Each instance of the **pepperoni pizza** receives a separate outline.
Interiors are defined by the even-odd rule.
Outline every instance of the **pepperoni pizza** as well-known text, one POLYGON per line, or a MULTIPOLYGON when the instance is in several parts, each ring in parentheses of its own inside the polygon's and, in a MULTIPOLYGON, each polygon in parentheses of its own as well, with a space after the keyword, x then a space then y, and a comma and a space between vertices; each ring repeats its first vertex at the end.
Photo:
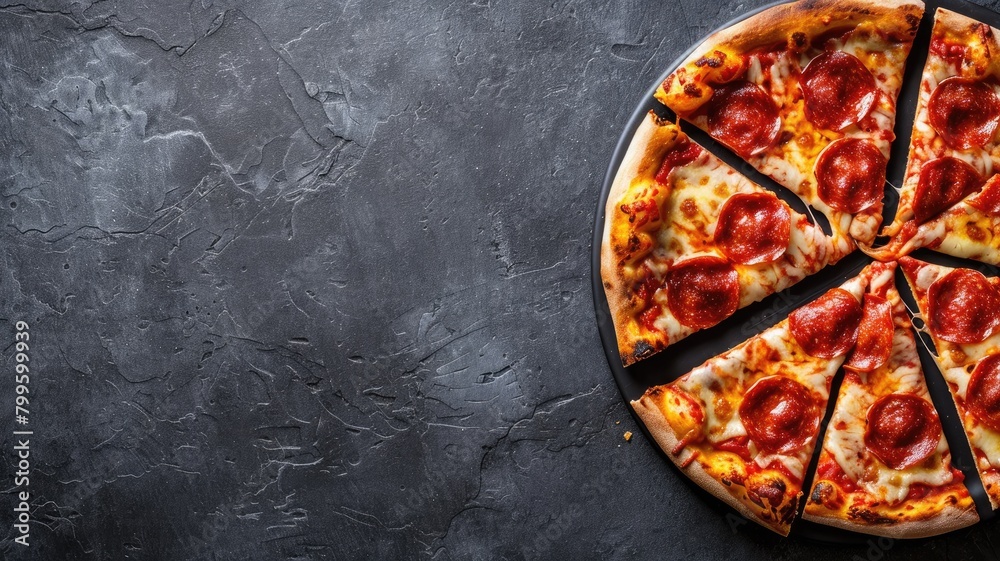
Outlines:
POLYGON ((899 261, 918 304, 922 318, 935 346, 935 360, 948 384, 976 459, 976 466, 994 509, 1000 507, 1000 279, 987 277, 977 271, 966 268, 950 268, 904 257, 899 261))
POLYGON ((688 138, 678 127, 649 113, 639 127, 615 179, 607 202, 602 259, 602 276, 624 366, 651 355, 694 332, 715 325, 736 310, 786 288, 843 256, 827 235, 769 191, 759 187, 688 138))
POLYGON ((781 534, 787 535, 797 512, 806 473, 829 396, 831 381, 855 343, 862 314, 860 301, 867 281, 864 273, 792 313, 787 319, 707 362, 669 384, 652 388, 631 404, 662 449, 689 477, 749 518, 781 534))
POLYGON ((1000 188, 994 175, 988 193, 978 193, 1000 164, 1000 145, 997 136, 1000 117, 1000 30, 949 10, 938 9, 921 81, 907 164, 895 218, 882 233, 893 238, 888 245, 868 253, 880 259, 894 259, 920 247, 928 247, 947 254, 1000 265, 1000 208, 1000 188))
POLYGON ((920 0, 821 0, 813 2, 796 2, 773 7, 709 37, 662 83, 655 96, 684 120, 688 120, 827 216, 837 242, 852 249, 854 239, 871 244, 880 224, 888 158, 904 66, 924 8, 920 0))
POLYGON ((963 473, 952 467, 950 450, 925 383, 908 314, 894 286, 895 263, 870 265, 873 272, 865 296, 857 343, 845 366, 845 372, 818 462, 811 491, 802 518, 846 529, 897 538, 923 537, 971 525, 979 520, 972 498, 963 484, 963 473))
POLYGON ((711 36, 656 89, 656 99, 828 217, 831 234, 688 138, 678 125, 651 113, 645 117, 621 163, 607 199, 601 253, 601 277, 614 323, 620 358, 626 367, 693 333, 726 321, 736 310, 783 290, 859 248, 881 261, 774 325, 670 382, 647 389, 631 406, 668 457, 688 476, 746 516, 785 536, 796 516, 850 530, 893 537, 929 536, 974 523, 979 518, 966 484, 982 481, 994 509, 1000 508, 1000 281, 969 269, 952 269, 902 256, 920 247, 995 264, 1000 263, 1000 173, 1000 69, 998 29, 945 10, 938 11, 923 72, 909 155, 896 219, 883 231, 892 238, 883 248, 871 247, 881 222, 887 163, 903 69, 924 9, 920 0, 806 0, 772 7, 711 36), (896 259, 900 263, 937 349, 935 360, 953 394, 978 470, 956 470, 923 374, 908 313, 894 286, 896 259), (834 379, 842 380, 816 464, 811 463, 834 379))

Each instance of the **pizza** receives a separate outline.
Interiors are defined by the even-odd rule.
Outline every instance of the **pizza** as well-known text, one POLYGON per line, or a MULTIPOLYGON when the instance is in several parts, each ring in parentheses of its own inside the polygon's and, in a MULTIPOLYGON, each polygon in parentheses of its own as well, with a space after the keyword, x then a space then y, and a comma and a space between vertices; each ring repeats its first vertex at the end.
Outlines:
MULTIPOLYGON (((920 1, 804 0, 770 7, 710 36, 658 85, 654 97, 663 105, 644 116, 613 179, 603 209, 600 276, 613 321, 619 357, 625 368, 666 349, 639 374, 646 390, 631 406, 651 437, 679 470, 747 518, 786 536, 797 518, 862 533, 897 538, 927 537, 974 524, 989 511, 972 500, 984 490, 994 509, 1000 508, 1000 277, 917 260, 907 254, 922 248, 989 264, 1000 264, 1000 142, 1000 60, 995 28, 944 9, 936 12, 924 68, 908 76, 920 82, 910 146, 894 218, 882 231, 889 240, 875 247, 885 205, 887 166, 906 61, 924 10, 920 1), (786 290, 827 268, 841 284, 805 305, 777 304, 763 314, 771 325, 681 375, 669 347, 694 332, 733 322, 733 312, 777 293, 784 303, 801 300, 786 290), (943 430, 956 419, 938 413, 945 385, 927 380, 940 375, 949 389, 968 440, 948 443, 943 430), (859 248, 873 260, 856 275, 836 273, 842 260, 859 248), (921 363, 913 327, 931 334, 934 362, 921 363), (920 313, 907 309, 896 286, 897 264, 902 270, 920 313), (778 196, 785 188, 802 200, 807 210, 798 213, 778 196), (755 182, 722 160, 748 164, 755 182), (956 458, 974 458, 975 465, 954 464, 956 458)), ((800 285, 815 295, 818 277, 800 285)))
POLYGON ((803 518, 836 527, 895 538, 926 537, 970 525, 980 520, 973 501, 963 482, 963 473, 952 466, 950 450, 936 409, 931 400, 923 374, 907 310, 894 286, 896 263, 875 263, 863 300, 863 311, 857 342, 848 359, 833 413, 829 422, 803 518))
POLYGON ((602 277, 617 336, 619 353, 625 366, 655 353, 696 331, 713 326, 743 307, 784 289, 845 255, 807 216, 797 213, 771 192, 755 184, 690 139, 678 126, 649 113, 637 130, 613 184, 607 201, 602 259, 602 277))
POLYGON ((854 239, 870 245, 880 226, 888 158, 905 63, 923 11, 922 1, 821 0, 789 3, 773 7, 708 37, 660 86, 655 97, 682 118, 694 124, 826 216, 837 242, 853 248, 854 239))
POLYGON ((922 261, 906 256, 899 261, 916 300, 926 329, 934 342, 936 362, 950 389, 975 458, 980 477, 994 509, 1000 507, 1000 278, 984 276, 981 272, 967 268, 951 268, 922 261))
POLYGON ((878 259, 893 259, 924 246, 947 254, 1000 265, 1000 236, 995 235, 1000 224, 1000 188, 994 174, 1000 164, 1000 144, 997 133, 1000 120, 1000 44, 996 28, 951 11, 938 9, 922 74, 906 169, 894 220, 882 232, 893 239, 885 246, 869 253, 878 259), (980 194, 988 180, 992 181, 989 194, 980 194))
POLYGON ((792 313, 789 317, 730 350, 711 359, 671 383, 651 388, 631 405, 663 451, 689 477, 748 518, 783 535, 788 534, 799 507, 806 472, 820 429, 820 421, 827 407, 831 382, 856 340, 862 315, 861 299, 867 280, 866 271, 792 313))

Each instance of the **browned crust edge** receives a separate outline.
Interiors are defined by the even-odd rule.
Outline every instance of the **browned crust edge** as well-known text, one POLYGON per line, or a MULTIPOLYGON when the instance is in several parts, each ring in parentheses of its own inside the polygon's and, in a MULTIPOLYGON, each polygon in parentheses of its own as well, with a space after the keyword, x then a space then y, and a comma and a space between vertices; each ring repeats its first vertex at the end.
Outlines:
POLYGON ((994 45, 1000 46, 1000 39, 996 38, 1000 30, 984 22, 968 16, 963 15, 947 9, 938 7, 935 13, 934 28, 932 31, 932 36, 945 28, 957 31, 962 31, 966 28, 980 24, 989 26, 992 30, 994 34, 994 45))
POLYGON ((802 518, 813 522, 861 533, 898 539, 922 538, 938 535, 969 526, 978 522, 979 517, 974 504, 970 500, 968 505, 964 508, 952 505, 946 505, 942 511, 932 518, 921 520, 915 520, 905 521, 888 525, 868 524, 861 522, 855 522, 833 514, 818 515, 804 512, 802 518))
POLYGON ((663 121, 650 110, 635 132, 613 182, 606 202, 604 228, 601 252, 601 277, 615 330, 618 347, 623 364, 627 366, 664 348, 669 341, 652 333, 647 337, 637 336, 634 332, 635 310, 631 295, 630 279, 626 278, 618 264, 611 238, 616 219, 620 216, 617 206, 628 191, 634 178, 655 174, 666 152, 673 147, 679 137, 680 128, 663 121), (640 342, 646 343, 648 347, 639 352, 640 342))
MULTIPOLYGON (((883 33, 907 36, 912 40, 924 11, 924 3, 919 0, 887 0, 878 2, 862 0, 801 0, 769 8, 731 26, 714 33, 706 38, 677 68, 695 69, 695 62, 716 49, 740 53, 759 47, 788 42, 789 35, 797 31, 804 31, 819 34, 831 29, 847 29, 869 21, 883 33)), ((667 104, 667 96, 662 84, 656 94, 657 99, 667 104)))
MULTIPOLYGON (((800 30, 820 34, 832 29, 847 29, 865 22, 873 23, 881 32, 889 35, 893 34, 914 35, 925 6, 921 0, 801 0, 772 7, 720 31, 708 37, 698 51, 719 46, 728 47, 741 51, 785 42, 790 33, 800 30)), ((693 54, 685 63, 698 59, 693 54)))
MULTIPOLYGON (((770 524, 760 517, 761 512, 755 510, 731 493, 728 487, 705 471, 696 458, 691 462, 691 456, 696 453, 686 446, 676 455, 671 452, 680 444, 678 438, 655 402, 648 395, 644 395, 638 400, 631 401, 631 405, 659 446, 677 467, 695 483, 733 508, 743 517, 783 536, 787 536, 790 530, 791 524, 779 526, 770 524)), ((801 502, 801 488, 797 499, 801 502)))

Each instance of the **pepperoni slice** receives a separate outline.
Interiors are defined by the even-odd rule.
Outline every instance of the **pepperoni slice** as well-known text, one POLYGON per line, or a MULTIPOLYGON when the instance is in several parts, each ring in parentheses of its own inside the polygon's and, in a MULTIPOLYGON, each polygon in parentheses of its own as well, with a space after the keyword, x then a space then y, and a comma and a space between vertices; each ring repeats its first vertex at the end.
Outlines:
POLYGON ((796 451, 806 444, 817 431, 820 419, 820 412, 814 394, 799 382, 780 376, 769 376, 760 379, 747 391, 739 408, 740 418, 751 440, 764 452, 786 454, 796 451))
POLYGON ((981 422, 988 427, 996 431, 1000 431, 1000 354, 994 354, 984 359, 977 365, 970 378, 966 392, 965 403, 970 412, 981 422))
POLYGON ((818 358, 831 358, 845 354, 856 344, 862 313, 862 306, 852 294, 841 288, 834 288, 815 301, 792 312, 789 317, 789 327, 792 335, 807 354, 818 358))
POLYGON ((878 399, 868 410, 866 418, 867 424, 864 439, 865 446, 880 460, 892 469, 901 470, 915 466, 933 454, 939 443, 942 431, 939 419, 932 405, 926 400, 911 394, 889 394, 878 399))
POLYGON ((738 274, 731 264, 725 260, 715 256, 701 256, 685 260, 676 264, 666 275, 667 306, 680 323, 690 328, 701 329, 715 325, 736 311, 739 301, 738 274))
POLYGON ((1000 175, 994 175, 988 180, 980 191, 973 197, 968 200, 969 205, 989 216, 996 217, 1000 216, 1000 175))
POLYGON ((832 142, 818 157, 814 171, 818 186, 818 196, 833 209, 854 214, 869 208, 882 199, 886 177, 886 159, 880 150, 869 140, 849 137, 845 137, 832 142))
POLYGON ((932 93, 928 102, 929 122, 947 145, 955 149, 965 150, 974 147, 981 148, 991 140, 1000 122, 1000 100, 991 87, 981 81, 955 76, 941 81, 932 93))
POLYGON ((858 336, 856 344, 849 360, 845 366, 860 371, 870 372, 882 366, 888 362, 892 349, 894 330, 890 303, 884 298, 874 294, 866 294, 864 298, 863 314, 860 322, 858 336))
POLYGON ((984 275, 976 270, 961 268, 952 271, 935 281, 928 289, 928 326, 934 336, 947 341, 960 344, 980 343, 993 334, 1000 325, 1000 296, 984 275))
POLYGON ((731 196, 722 207, 715 229, 714 240, 719 249, 733 262, 743 264, 770 263, 780 258, 786 251, 790 241, 791 215, 787 206, 770 193, 741 193, 731 196))
POLYGON ((914 196, 913 207, 915 218, 919 223, 924 222, 957 203, 970 194, 976 192, 983 184, 983 178, 971 165, 957 158, 946 156, 931 161, 923 165, 920 172, 918 183, 914 196))
POLYGON ((702 152, 701 147, 685 138, 680 141, 665 154, 663 161, 655 177, 656 181, 663 184, 667 184, 670 172, 676 168, 682 167, 692 162, 698 158, 702 152))
POLYGON ((878 92, 874 77, 869 70, 857 57, 843 51, 827 51, 811 60, 802 72, 801 85, 804 103, 805 114, 808 120, 820 128, 839 131, 864 119, 870 112, 874 105, 878 92))
POLYGON ((739 155, 745 158, 758 154, 771 146, 777 138, 781 123, 778 106, 774 101, 761 87, 743 80, 739 80, 722 85, 716 89, 707 107, 708 131, 711 135, 727 145, 739 155))

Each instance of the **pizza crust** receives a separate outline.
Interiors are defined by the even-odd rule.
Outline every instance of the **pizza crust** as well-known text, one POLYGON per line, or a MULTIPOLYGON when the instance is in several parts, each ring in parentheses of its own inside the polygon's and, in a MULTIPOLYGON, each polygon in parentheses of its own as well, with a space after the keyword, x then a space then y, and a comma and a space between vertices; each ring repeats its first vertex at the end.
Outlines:
POLYGON ((946 30, 960 32, 965 32, 980 25, 984 25, 990 28, 993 34, 993 40, 987 45, 987 49, 981 52, 984 57, 989 59, 988 62, 992 62, 995 58, 991 54, 997 52, 996 48, 1000 47, 1000 39, 997 35, 1000 30, 976 19, 942 8, 938 8, 935 13, 935 25, 939 25, 946 30))
MULTIPOLYGON (((738 497, 732 493, 731 489, 707 472, 694 456, 696 452, 689 447, 684 447, 677 455, 671 452, 681 444, 674 431, 663 415, 658 405, 646 394, 639 399, 631 402, 633 409, 666 456, 687 476, 695 483, 737 511, 740 515, 784 536, 788 535, 791 525, 769 524, 760 517, 768 515, 750 501, 745 491, 738 497)), ((802 495, 801 490, 795 500, 800 501, 802 495)))
POLYGON ((944 509, 933 518, 922 520, 913 520, 884 525, 872 524, 851 521, 841 517, 817 515, 803 512, 802 519, 860 533, 899 539, 920 538, 938 535, 975 524, 980 520, 974 505, 965 508, 961 508, 951 505, 946 505, 944 509))
POLYGON ((708 37, 703 44, 685 63, 696 60, 714 45, 731 47, 742 51, 785 41, 790 33, 801 31, 812 33, 823 33, 831 29, 845 29, 853 27, 862 22, 870 22, 885 34, 915 34, 925 5, 921 0, 881 0, 877 2, 861 0, 802 0, 772 7, 708 37))
MULTIPOLYGON (((726 69, 725 65, 711 69, 697 63, 717 50, 738 54, 761 47, 787 43, 792 34, 800 31, 810 37, 833 30, 852 28, 863 22, 869 22, 882 33, 912 38, 918 28, 925 5, 919 0, 890 0, 875 2, 860 0, 803 0, 772 7, 709 36, 678 68, 692 74, 704 74, 710 76, 715 72, 721 77, 726 69)), ((695 100, 687 99, 682 91, 670 92, 669 78, 657 89, 656 98, 670 107, 679 107, 692 111, 710 99, 714 91, 701 80, 696 80, 704 89, 695 100)))
POLYGON ((654 175, 661 164, 663 157, 677 143, 680 128, 663 126, 665 122, 650 111, 635 132, 613 182, 607 198, 601 253, 601 276, 614 326, 619 350, 623 364, 627 366, 665 346, 666 340, 655 339, 655 334, 646 334, 646 348, 641 348, 635 329, 635 315, 638 311, 631 293, 631 279, 627 278, 622 268, 618 264, 622 257, 613 244, 612 238, 617 212, 617 206, 628 191, 634 178, 654 175))

